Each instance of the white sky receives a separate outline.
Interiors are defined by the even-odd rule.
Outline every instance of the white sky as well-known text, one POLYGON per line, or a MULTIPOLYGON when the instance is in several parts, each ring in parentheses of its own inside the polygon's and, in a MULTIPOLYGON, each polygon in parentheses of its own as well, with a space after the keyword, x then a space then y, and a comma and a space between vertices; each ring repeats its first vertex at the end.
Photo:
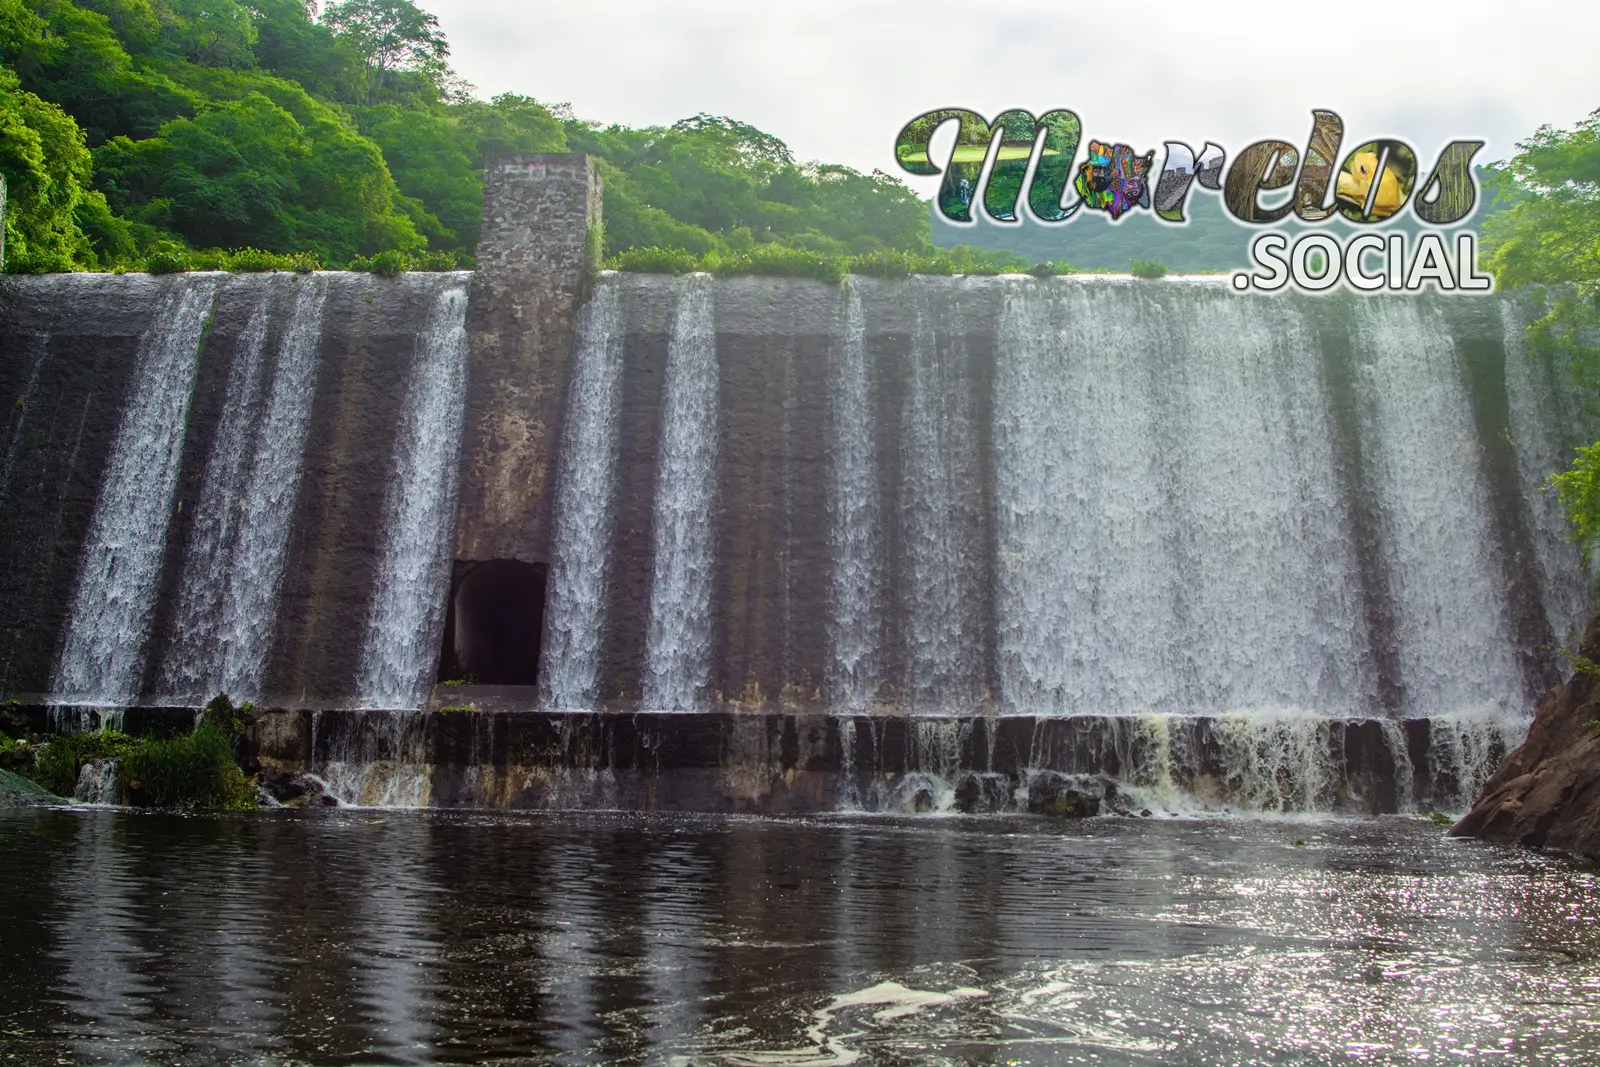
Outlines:
POLYGON ((1007 108, 1073 108, 1084 121, 1084 135, 1159 151, 1164 140, 1216 141, 1233 155, 1253 141, 1274 136, 1303 145, 1315 106, 1339 111, 1346 123, 1346 148, 1378 135, 1410 141, 1427 167, 1447 140, 1471 137, 1490 142, 1475 162, 1500 159, 1541 123, 1569 126, 1600 106, 1600 3, 1595 0, 1427 3, 1375 0, 1097 4, 1081 0, 1008 0, 1003 5, 939 0, 698 0, 676 3, 611 0, 553 3, 519 0, 419 0, 439 18, 452 46, 454 65, 485 97, 511 90, 551 103, 569 101, 580 117, 630 125, 663 125, 698 112, 730 115, 784 139, 798 157, 889 171, 929 196, 939 179, 912 180, 893 165, 892 140, 905 121, 935 107, 967 107, 990 117, 1007 108))

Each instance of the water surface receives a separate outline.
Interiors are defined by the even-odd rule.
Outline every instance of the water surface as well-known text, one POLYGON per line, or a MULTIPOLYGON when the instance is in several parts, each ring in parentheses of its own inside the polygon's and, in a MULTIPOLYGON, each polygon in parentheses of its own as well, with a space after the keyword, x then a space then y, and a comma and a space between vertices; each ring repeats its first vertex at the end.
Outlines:
POLYGON ((1025 818, 767 819, 580 814, 526 816, 349 810, 193 818, 83 808, 0 814, 0 1062, 243 1064, 465 1063, 892 1064, 954 1063, 1187 1064, 1458 1062, 1579 1063, 1600 1061, 1600 901, 1593 874, 1549 857, 1442 838, 1439 827, 1413 818, 1301 821, 1099 819, 1065 825, 1025 818))

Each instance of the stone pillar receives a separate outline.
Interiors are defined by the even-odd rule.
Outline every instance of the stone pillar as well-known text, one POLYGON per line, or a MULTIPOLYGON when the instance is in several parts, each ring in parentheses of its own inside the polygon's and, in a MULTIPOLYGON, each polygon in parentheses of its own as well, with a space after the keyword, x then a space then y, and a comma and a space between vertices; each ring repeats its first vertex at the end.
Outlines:
POLYGON ((456 554, 458 562, 498 559, 543 564, 547 552, 557 449, 578 311, 598 266, 601 186, 589 157, 579 154, 526 154, 491 157, 486 164, 483 221, 468 318, 471 347, 456 554))

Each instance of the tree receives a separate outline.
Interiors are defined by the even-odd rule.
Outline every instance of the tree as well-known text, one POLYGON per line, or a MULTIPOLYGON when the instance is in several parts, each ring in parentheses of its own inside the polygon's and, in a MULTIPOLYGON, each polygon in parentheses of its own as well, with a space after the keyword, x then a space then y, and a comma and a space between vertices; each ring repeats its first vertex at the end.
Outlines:
POLYGON ((411 0, 336 0, 323 11, 322 21, 336 36, 349 42, 362 57, 368 70, 366 104, 377 103, 390 76, 397 72, 415 72, 436 87, 442 86, 453 76, 448 64, 449 46, 435 16, 418 8, 411 0))
POLYGON ((194 247, 251 247, 282 253, 310 251, 329 264, 390 249, 415 250, 424 246, 410 219, 396 208, 397 191, 376 144, 330 118, 313 116, 306 124, 263 94, 253 92, 241 100, 217 104, 193 119, 175 119, 152 137, 137 141, 117 137, 96 151, 94 167, 113 207, 129 219, 177 234, 194 247))
POLYGON ((1496 193, 1512 202, 1509 208, 1490 217, 1483 228, 1487 259, 1501 284, 1513 286, 1562 281, 1593 282, 1600 278, 1600 109, 1568 131, 1543 125, 1530 139, 1518 143, 1519 153, 1494 171, 1492 183, 1496 193))
MULTIPOLYGON (((1543 125, 1530 139, 1518 143, 1519 154, 1495 169, 1491 185, 1500 200, 1510 206, 1489 217, 1482 228, 1487 261, 1502 286, 1513 287, 1535 283, 1569 283, 1550 292, 1545 314, 1528 327, 1530 341, 1564 359, 1572 373, 1579 397, 1595 407, 1594 398, 1600 397, 1600 350, 1594 342, 1600 331, 1600 113, 1599 109, 1568 131, 1543 125)), ((1600 445, 1580 449, 1570 470, 1551 476, 1550 487, 1558 492, 1575 537, 1589 555, 1600 532, 1600 445)))
POLYGON ((0 67, 0 174, 4 175, 8 194, 4 222, 5 269, 15 273, 71 271, 82 262, 94 263, 93 253, 76 220, 76 209, 84 195, 92 164, 82 132, 63 110, 18 87, 17 75, 0 67))

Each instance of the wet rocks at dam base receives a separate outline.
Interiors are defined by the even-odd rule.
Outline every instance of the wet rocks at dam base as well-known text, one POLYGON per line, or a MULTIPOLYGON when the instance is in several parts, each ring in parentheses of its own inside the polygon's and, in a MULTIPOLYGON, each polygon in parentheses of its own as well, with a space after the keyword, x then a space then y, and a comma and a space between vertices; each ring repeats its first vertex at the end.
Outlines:
MULTIPOLYGON (((952 718, 758 713, 566 713, 496 710, 256 710, 246 741, 265 796, 290 804, 541 810, 612 809, 651 811, 979 813, 1024 812, 1055 816, 1310 812, 1362 814, 1465 810, 1520 736, 1496 715, 1403 720, 1338 720, 1306 715, 989 717, 952 718)), ((132 733, 169 733, 188 728, 192 711, 135 707, 106 720, 132 733)), ((493 687, 466 687, 452 698, 493 705, 498 695, 493 687)), ((73 713, 33 708, 39 727, 73 713)), ((102 725, 100 714, 85 710, 78 727, 102 725)))
POLYGON ((1455 835, 1564 852, 1600 864, 1600 701, 1596 690, 1595 657, 1600 654, 1600 621, 1599 617, 1590 625, 1577 662, 1580 668, 1565 685, 1552 689, 1542 700, 1524 743, 1514 750, 1486 784, 1467 816, 1450 832, 1455 835))

